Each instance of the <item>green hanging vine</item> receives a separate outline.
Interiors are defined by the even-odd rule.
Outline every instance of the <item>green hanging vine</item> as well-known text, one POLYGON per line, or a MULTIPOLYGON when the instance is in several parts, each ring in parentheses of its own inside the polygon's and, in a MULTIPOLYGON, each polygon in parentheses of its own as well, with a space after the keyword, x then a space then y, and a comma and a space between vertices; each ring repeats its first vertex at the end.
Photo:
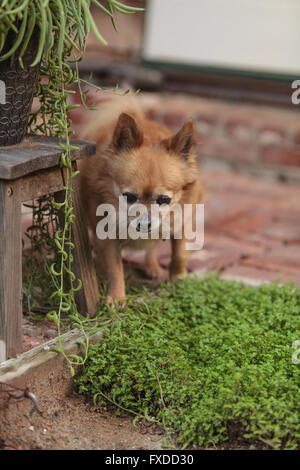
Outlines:
POLYGON ((91 4, 110 17, 113 25, 116 30, 114 13, 131 14, 143 9, 128 6, 116 0, 106 0, 107 8, 97 0, 3 0, 0 4, 0 62, 16 55, 22 67, 22 59, 35 29, 39 29, 37 53, 32 65, 40 64, 40 77, 35 95, 39 101, 39 107, 30 117, 28 130, 30 134, 40 134, 59 138, 62 151, 60 160, 65 179, 65 195, 63 201, 56 202, 53 195, 45 196, 27 205, 32 211, 32 224, 27 230, 26 236, 30 241, 31 246, 24 258, 24 276, 23 283, 25 307, 28 312, 48 310, 47 317, 54 321, 58 328, 58 351, 62 353, 67 360, 73 375, 75 366, 84 362, 88 351, 89 337, 95 330, 96 320, 91 320, 78 313, 75 301, 75 293, 81 289, 81 280, 76 278, 72 270, 73 255, 72 228, 74 217, 72 199, 72 180, 80 173, 72 166, 71 151, 79 149, 71 142, 71 122, 68 116, 68 111, 81 105, 69 105, 68 96, 74 92, 74 85, 79 86, 80 94, 85 105, 86 95, 82 92, 77 64, 81 59, 86 46, 86 39, 91 28, 101 43, 106 44, 94 21, 90 8, 91 4), (62 346, 61 332, 64 318, 68 317, 72 325, 82 331, 85 339, 82 343, 85 355, 66 355, 62 346), (11 49, 1 56, 7 35, 11 29, 15 32, 16 38, 11 49), (58 219, 63 214, 64 225, 59 228, 58 219))

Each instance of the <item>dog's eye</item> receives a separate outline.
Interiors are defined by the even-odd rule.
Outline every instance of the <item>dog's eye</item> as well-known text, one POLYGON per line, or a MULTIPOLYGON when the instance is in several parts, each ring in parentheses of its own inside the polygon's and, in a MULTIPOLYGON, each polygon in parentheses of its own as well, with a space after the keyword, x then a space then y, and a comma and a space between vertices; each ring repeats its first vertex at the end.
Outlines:
POLYGON ((158 205, 169 204, 171 202, 171 198, 169 196, 165 195, 161 195, 157 197, 156 201, 158 205))
POLYGON ((136 202, 137 202, 138 198, 136 194, 128 192, 124 192, 126 193, 122 193, 123 196, 127 198, 127 202, 128 204, 132 204, 136 202))

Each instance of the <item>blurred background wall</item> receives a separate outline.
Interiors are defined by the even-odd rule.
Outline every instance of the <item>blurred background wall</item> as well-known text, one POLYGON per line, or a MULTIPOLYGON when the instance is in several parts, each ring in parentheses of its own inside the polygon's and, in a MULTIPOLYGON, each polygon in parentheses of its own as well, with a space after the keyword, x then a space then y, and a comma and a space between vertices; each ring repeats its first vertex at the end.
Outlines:
POLYGON ((292 102, 292 83, 300 77, 300 0, 127 0, 128 4, 145 8, 145 12, 127 16, 116 14, 117 33, 108 17, 95 10, 97 26, 109 44, 105 47, 100 44, 91 31, 84 60, 80 65, 81 76, 86 77, 93 71, 93 81, 100 86, 112 87, 116 85, 142 90, 139 97, 150 117, 175 129, 191 116, 195 121, 200 140, 199 155, 202 164, 273 176, 290 180, 300 180, 300 125, 299 114, 300 106, 292 102))
POLYGON ((300 60, 297 60, 300 48, 300 32, 299 28, 300 2, 296 0, 191 0, 184 2, 180 0, 149 0, 147 7, 144 36, 143 58, 147 60, 190 65, 195 66, 221 68, 238 72, 282 74, 290 75, 300 73, 300 60))

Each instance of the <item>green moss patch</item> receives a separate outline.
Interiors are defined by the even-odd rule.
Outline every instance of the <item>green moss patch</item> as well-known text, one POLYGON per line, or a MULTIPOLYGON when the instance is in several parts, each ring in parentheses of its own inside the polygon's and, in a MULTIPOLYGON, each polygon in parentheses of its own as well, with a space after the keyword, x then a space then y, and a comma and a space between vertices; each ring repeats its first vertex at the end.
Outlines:
POLYGON ((300 340, 300 289, 289 285, 282 286, 265 284, 256 288, 229 281, 224 281, 214 276, 209 276, 203 280, 192 278, 164 285, 154 293, 148 287, 142 286, 136 294, 140 300, 131 300, 122 316, 115 315, 110 325, 106 327, 104 341, 91 347, 87 361, 81 376, 76 379, 79 392, 93 397, 96 403, 113 402, 119 407, 137 415, 154 418, 179 445, 207 446, 227 441, 229 429, 237 426, 245 439, 261 440, 276 448, 300 448, 300 363, 298 364, 294 341, 300 340))

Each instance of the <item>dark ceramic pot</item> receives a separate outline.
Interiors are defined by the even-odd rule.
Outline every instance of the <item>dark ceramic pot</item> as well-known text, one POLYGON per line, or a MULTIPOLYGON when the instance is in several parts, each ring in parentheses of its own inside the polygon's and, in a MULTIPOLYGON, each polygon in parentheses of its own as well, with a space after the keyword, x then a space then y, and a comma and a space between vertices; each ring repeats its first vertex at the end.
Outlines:
MULTIPOLYGON (((23 56, 24 69, 20 66, 18 59, 18 51, 16 51, 13 62, 10 58, 4 61, 0 62, 0 146, 14 145, 20 143, 25 136, 27 127, 40 66, 39 64, 31 67, 37 52, 38 42, 38 35, 34 33, 23 56)), ((5 46, 1 53, 2 56, 10 49, 14 42, 15 36, 13 32, 8 34, 5 46)))

